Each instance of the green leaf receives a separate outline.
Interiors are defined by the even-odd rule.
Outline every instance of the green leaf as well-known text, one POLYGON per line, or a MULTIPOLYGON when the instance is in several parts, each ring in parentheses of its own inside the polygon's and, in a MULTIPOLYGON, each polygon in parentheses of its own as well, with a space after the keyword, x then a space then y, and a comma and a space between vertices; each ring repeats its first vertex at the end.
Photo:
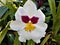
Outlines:
MULTIPOLYGON (((58 22, 59 20, 58 24, 60 29, 60 1, 59 3, 57 13, 57 17, 56 15, 58 22)), ((58 31, 57 30, 57 32, 58 32, 58 31)))
MULTIPOLYGON (((55 2, 55 0, 48 0, 50 7, 53 18, 53 28, 52 29, 53 33, 53 37, 55 37, 58 31, 58 25, 60 23, 59 19, 60 21, 60 19, 55 18, 57 17, 56 7, 55 2), (59 20, 59 23, 58 22, 59 20)), ((60 10, 60 9, 59 8, 59 10, 60 10)))
POLYGON ((60 45, 60 34, 57 34, 55 38, 56 42, 60 45))
POLYGON ((27 45, 35 45, 35 43, 31 40, 30 39, 27 43, 27 45))
POLYGON ((56 19, 59 20, 60 20, 60 3, 59 3, 57 11, 56 19))
POLYGON ((56 36, 59 30, 60 26, 60 19, 57 19, 54 24, 53 34, 55 38, 55 36, 56 36))
POLYGON ((21 45, 21 43, 20 43, 18 34, 16 32, 16 36, 14 41, 14 45, 21 45))
POLYGON ((51 12, 53 15, 56 15, 56 9, 55 0, 48 0, 50 6, 51 12))
POLYGON ((3 19, 4 21, 8 16, 8 15, 12 16, 11 19, 14 15, 11 14, 15 14, 16 10, 12 10, 14 11, 10 10, 8 11, 7 11, 5 15, 0 19, 0 23, 3 19))
POLYGON ((3 40, 8 30, 8 27, 10 23, 9 21, 6 26, 2 31, 3 32, 0 32, 1 33, 0 36, 0 45, 3 40))
POLYGON ((57 16, 60 15, 60 3, 59 3, 57 11, 57 16))
POLYGON ((9 8, 4 7, 0 7, 0 19, 8 9, 9 8))
POLYGON ((49 39, 51 34, 50 34, 48 35, 47 35, 40 45, 44 45, 48 40, 49 39))
POLYGON ((51 16, 47 16, 49 17, 46 17, 46 22, 48 22, 50 20, 51 16))
POLYGON ((13 45, 14 41, 14 37, 15 37, 12 31, 9 31, 6 36, 8 40, 8 45, 13 45))
POLYGON ((57 35, 58 32, 60 27, 60 3, 59 3, 56 16, 54 24, 53 34, 54 36, 57 35))
POLYGON ((5 15, 0 19, 0 23, 3 19, 4 21, 8 16, 8 15, 12 13, 9 11, 7 11, 5 15))

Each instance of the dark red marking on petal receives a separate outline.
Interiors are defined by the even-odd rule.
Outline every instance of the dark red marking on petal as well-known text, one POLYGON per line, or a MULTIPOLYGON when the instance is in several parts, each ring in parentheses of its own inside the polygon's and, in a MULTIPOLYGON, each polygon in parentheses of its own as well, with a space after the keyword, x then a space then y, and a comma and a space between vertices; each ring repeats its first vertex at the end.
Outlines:
POLYGON ((22 20, 24 23, 28 23, 30 19, 29 18, 28 16, 21 16, 22 20))
POLYGON ((34 24, 36 24, 37 23, 39 18, 34 16, 34 17, 31 18, 31 22, 34 24))
POLYGON ((30 18, 27 16, 21 16, 21 18, 24 23, 28 23, 30 21, 34 24, 36 24, 37 23, 39 18, 34 16, 31 18, 30 18))

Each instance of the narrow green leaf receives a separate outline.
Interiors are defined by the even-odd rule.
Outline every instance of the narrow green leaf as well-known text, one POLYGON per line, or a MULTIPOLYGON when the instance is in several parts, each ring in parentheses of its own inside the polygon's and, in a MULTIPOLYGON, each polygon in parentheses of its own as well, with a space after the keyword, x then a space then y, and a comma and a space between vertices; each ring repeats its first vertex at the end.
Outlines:
POLYGON ((55 0, 48 0, 50 6, 51 12, 53 15, 56 15, 56 9, 55 0))
POLYGON ((56 16, 57 14, 56 9, 55 0, 48 0, 51 11, 53 18, 53 28, 52 29, 53 33, 53 37, 55 37, 56 33, 56 30, 58 30, 56 26, 57 22, 56 24, 56 16))
POLYGON ((8 45, 13 45, 14 43, 14 37, 15 37, 13 33, 13 32, 8 31, 8 34, 7 32, 6 36, 8 40, 8 45))
MULTIPOLYGON (((60 3, 59 3, 56 16, 53 29, 53 33, 54 37, 56 36, 59 30, 60 26, 60 3)), ((53 21, 54 21, 54 20, 53 19, 53 21)))
POLYGON ((30 39, 27 43, 27 45, 35 45, 35 43, 31 40, 30 39))
POLYGON ((0 19, 0 23, 3 19, 4 21, 10 13, 11 14, 10 10, 9 12, 8 10, 5 15, 0 19))
POLYGON ((2 6, 1 8, 0 6, 0 19, 8 9, 8 8, 2 6))
POLYGON ((21 45, 21 44, 18 37, 19 37, 17 33, 16 32, 16 36, 14 41, 14 45, 21 45))
POLYGON ((3 40, 8 30, 8 27, 10 23, 9 21, 6 26, 2 31, 3 32, 0 32, 1 33, 0 38, 0 45, 3 40))
POLYGON ((0 23, 3 19, 4 21, 8 16, 9 15, 14 14, 16 12, 13 10, 14 11, 10 10, 8 11, 7 11, 5 15, 0 19, 0 23))
POLYGON ((51 34, 47 35, 40 45, 44 45, 50 37, 51 34))
POLYGON ((59 30, 60 26, 60 19, 57 19, 54 24, 53 32, 54 38, 56 36, 59 30))
POLYGON ((47 17, 46 18, 46 22, 50 22, 49 21, 51 17, 51 16, 47 17))
POLYGON ((58 44, 60 45, 60 34, 56 35, 55 39, 58 44))
POLYGON ((60 13, 60 3, 59 3, 57 11, 57 15, 58 14, 60 13))
POLYGON ((59 3, 57 11, 57 17, 56 15, 57 20, 60 20, 60 3, 59 3))

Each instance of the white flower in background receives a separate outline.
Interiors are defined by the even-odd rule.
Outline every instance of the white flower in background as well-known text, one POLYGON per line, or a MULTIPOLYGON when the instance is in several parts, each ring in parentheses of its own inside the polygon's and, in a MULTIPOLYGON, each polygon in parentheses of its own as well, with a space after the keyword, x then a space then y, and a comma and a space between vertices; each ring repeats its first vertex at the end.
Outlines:
POLYGON ((19 36, 19 40, 22 42, 26 42, 26 40, 28 40, 32 39, 34 42, 39 43, 40 43, 40 39, 45 36, 45 33, 47 32, 45 32, 47 28, 47 24, 43 22, 45 22, 45 16, 41 10, 39 8, 37 11, 37 8, 35 4, 30 0, 27 0, 27 1, 24 5, 23 7, 19 7, 15 15, 16 20, 12 22, 11 23, 10 25, 11 29, 12 29, 18 32, 19 36))
MULTIPOLYGON (((6 4, 6 0, 0 0, 5 4, 6 4)), ((0 7, 3 6, 3 5, 0 1, 0 7)))

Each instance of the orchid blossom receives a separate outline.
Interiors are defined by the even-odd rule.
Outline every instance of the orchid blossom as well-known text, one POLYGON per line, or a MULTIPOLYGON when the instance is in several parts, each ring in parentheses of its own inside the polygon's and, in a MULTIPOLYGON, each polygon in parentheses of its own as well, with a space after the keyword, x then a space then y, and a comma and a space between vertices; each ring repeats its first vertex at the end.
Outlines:
POLYGON ((41 10, 39 8, 37 11, 37 8, 35 4, 34 5, 33 1, 29 0, 27 0, 23 7, 20 6, 16 12, 15 14, 15 18, 16 20, 11 22, 10 24, 10 28, 13 30, 18 32, 19 36, 19 40, 22 42, 26 42, 26 40, 28 40, 32 39, 34 42, 39 43, 40 43, 40 39, 45 36, 46 32, 45 32, 47 28, 47 24, 45 22, 45 16, 41 10))
MULTIPOLYGON (((5 4, 6 4, 6 0, 0 0, 5 4)), ((3 6, 2 2, 1 4, 0 2, 0 7, 3 6)))

